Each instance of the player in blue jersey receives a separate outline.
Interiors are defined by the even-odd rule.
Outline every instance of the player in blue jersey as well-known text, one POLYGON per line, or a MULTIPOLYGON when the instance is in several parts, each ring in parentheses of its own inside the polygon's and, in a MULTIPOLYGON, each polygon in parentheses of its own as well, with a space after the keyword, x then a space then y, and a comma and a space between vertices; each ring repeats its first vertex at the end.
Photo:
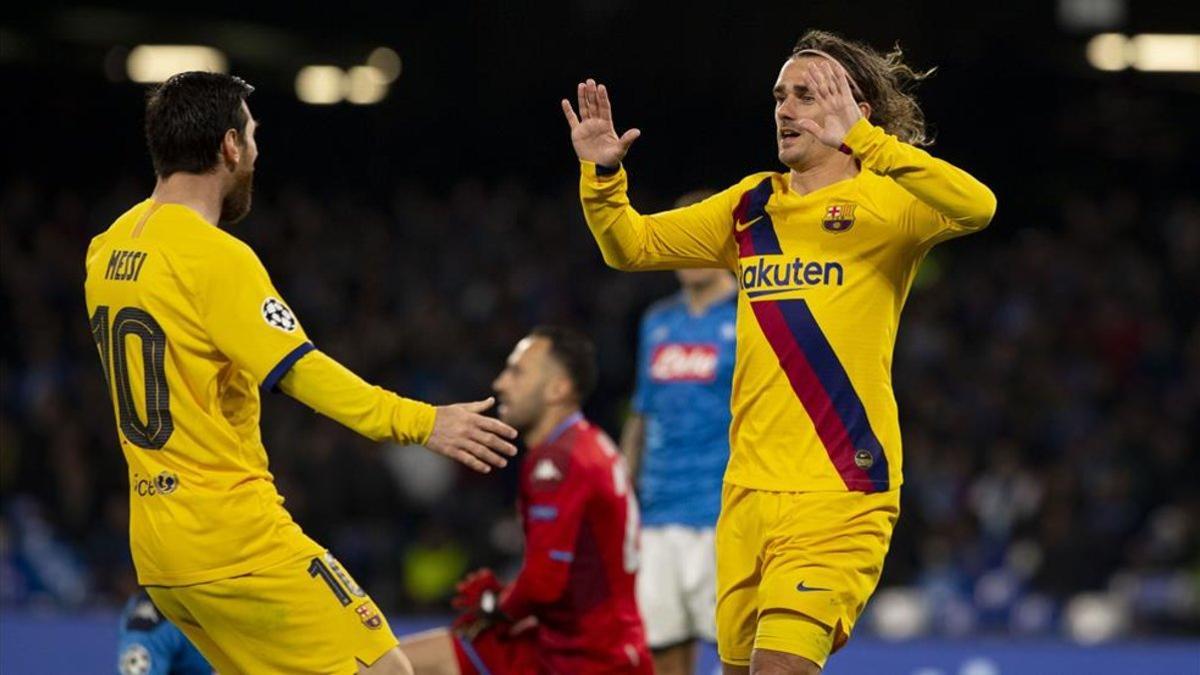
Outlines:
POLYGON ((213 669, 182 632, 162 616, 145 591, 140 591, 128 600, 121 617, 117 669, 118 675, 212 675, 213 669))
MULTIPOLYGON (((694 673, 698 639, 715 642, 715 559, 713 533, 720 507, 722 480, 729 454, 730 392, 735 353, 737 288, 735 279, 724 269, 686 269, 676 271, 683 291, 654 304, 644 315, 640 329, 637 383, 630 416, 623 431, 621 445, 639 489, 643 521, 641 539, 642 563, 637 582, 638 599, 658 675, 694 673)), ((680 207, 699 201, 712 193, 697 192, 679 199, 680 207)))

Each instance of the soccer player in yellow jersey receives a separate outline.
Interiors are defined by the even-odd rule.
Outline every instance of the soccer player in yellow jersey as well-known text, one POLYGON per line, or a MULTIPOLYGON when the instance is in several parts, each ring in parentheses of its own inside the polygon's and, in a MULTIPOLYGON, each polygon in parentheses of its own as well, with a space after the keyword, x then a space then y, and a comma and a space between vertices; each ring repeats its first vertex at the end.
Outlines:
POLYGON ((92 241, 87 253, 85 292, 92 330, 113 402, 121 445, 129 468, 132 553, 139 580, 163 614, 181 629, 220 673, 412 673, 379 609, 331 554, 304 534, 288 513, 271 476, 259 429, 260 392, 277 389, 369 438, 421 444, 485 473, 514 453, 514 429, 482 414, 492 400, 436 408, 370 385, 315 348, 251 248, 218 225, 237 223, 250 209, 257 126, 245 101, 254 89, 234 76, 194 72, 174 76, 150 94, 144 128, 158 181, 151 197, 132 208, 92 241))
POLYGON ((886 55, 828 33, 813 30, 803 36, 779 72, 774 88, 778 158, 789 171, 756 173, 701 203, 649 216, 636 212, 626 196, 628 178, 621 162, 640 131, 615 132, 607 90, 590 79, 578 86, 578 116, 566 99, 561 103, 581 165, 581 197, 586 220, 608 264, 623 271, 714 266, 732 269, 739 282, 736 365, 732 389, 731 451, 716 534, 718 648, 727 673, 816 673, 846 640, 878 581, 898 512, 901 477, 901 440, 890 370, 900 313, 919 264, 933 244, 986 227, 997 205, 990 190, 970 175, 917 147, 926 144, 923 117, 907 86, 924 77, 903 64, 899 50, 886 55))

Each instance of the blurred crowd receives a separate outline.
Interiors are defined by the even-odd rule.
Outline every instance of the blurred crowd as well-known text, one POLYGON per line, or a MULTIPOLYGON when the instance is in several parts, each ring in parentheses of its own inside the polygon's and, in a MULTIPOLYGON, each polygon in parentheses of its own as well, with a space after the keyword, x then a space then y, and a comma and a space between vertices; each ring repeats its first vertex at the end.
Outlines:
MULTIPOLYGON (((1194 447, 1200 433, 1200 203, 1194 190, 1080 190, 1061 195, 1057 208, 1028 223, 1001 215, 991 231, 937 248, 923 266, 902 321, 893 371, 905 440, 903 511, 882 585, 919 598, 923 630, 948 634, 979 632, 1044 633, 1087 598, 1116 609, 1122 629, 1143 632, 1200 632, 1200 455, 1194 447)), ((464 180, 441 192, 406 184, 383 197, 283 184, 258 192, 250 217, 235 230, 255 248, 317 346, 373 382, 436 404, 484 398, 511 345, 536 323, 567 323, 586 330, 599 345, 602 385, 587 411, 615 435, 630 394, 636 321, 642 308, 675 288, 671 274, 623 274, 605 269, 582 220, 573 183, 538 191, 516 180, 464 180)), ((145 179, 117 178, 97 195, 19 179, 2 186, 0 255, 0 601, 7 606, 113 606, 135 587, 127 540, 127 479, 81 293, 86 241, 150 191, 145 179)), ((456 578, 477 564, 510 570, 519 560, 520 530, 514 519, 515 469, 477 477, 418 448, 373 445, 282 395, 266 395, 263 429, 274 475, 292 513, 306 531, 333 550, 381 605, 393 612, 440 612, 456 578)), ((639 191, 634 200, 646 210, 667 205, 672 196, 639 191)))

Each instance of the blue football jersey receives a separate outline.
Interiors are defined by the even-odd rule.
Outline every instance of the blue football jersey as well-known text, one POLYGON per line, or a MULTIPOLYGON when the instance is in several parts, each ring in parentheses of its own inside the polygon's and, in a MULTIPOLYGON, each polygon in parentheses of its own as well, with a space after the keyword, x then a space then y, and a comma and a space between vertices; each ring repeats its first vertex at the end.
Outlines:
POLYGON ((648 525, 682 524, 691 527, 712 527, 719 513, 722 481, 729 454, 730 393, 735 357, 736 329, 736 293, 713 305, 700 316, 692 316, 682 292, 658 302, 647 310, 640 327, 637 382, 632 407, 645 420, 645 438, 638 483, 643 522, 648 525))
POLYGON ((118 675, 212 675, 213 670, 204 658, 180 630, 163 617, 146 593, 142 591, 130 598, 121 616, 117 668, 118 675))

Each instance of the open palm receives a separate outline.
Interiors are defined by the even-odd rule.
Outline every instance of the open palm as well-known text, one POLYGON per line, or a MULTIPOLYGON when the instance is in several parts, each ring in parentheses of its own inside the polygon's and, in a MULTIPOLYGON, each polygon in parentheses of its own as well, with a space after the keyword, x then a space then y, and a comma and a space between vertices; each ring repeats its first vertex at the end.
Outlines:
POLYGON ((641 134, 635 127, 618 136, 613 123, 610 103, 606 87, 589 79, 578 85, 578 117, 567 99, 561 101, 563 111, 571 130, 572 143, 579 159, 608 167, 617 167, 633 143, 641 134))
POLYGON ((840 148, 847 132, 864 114, 852 91, 853 84, 842 65, 821 60, 808 66, 802 74, 803 82, 809 91, 814 97, 820 113, 813 119, 799 119, 798 124, 828 147, 840 148))

